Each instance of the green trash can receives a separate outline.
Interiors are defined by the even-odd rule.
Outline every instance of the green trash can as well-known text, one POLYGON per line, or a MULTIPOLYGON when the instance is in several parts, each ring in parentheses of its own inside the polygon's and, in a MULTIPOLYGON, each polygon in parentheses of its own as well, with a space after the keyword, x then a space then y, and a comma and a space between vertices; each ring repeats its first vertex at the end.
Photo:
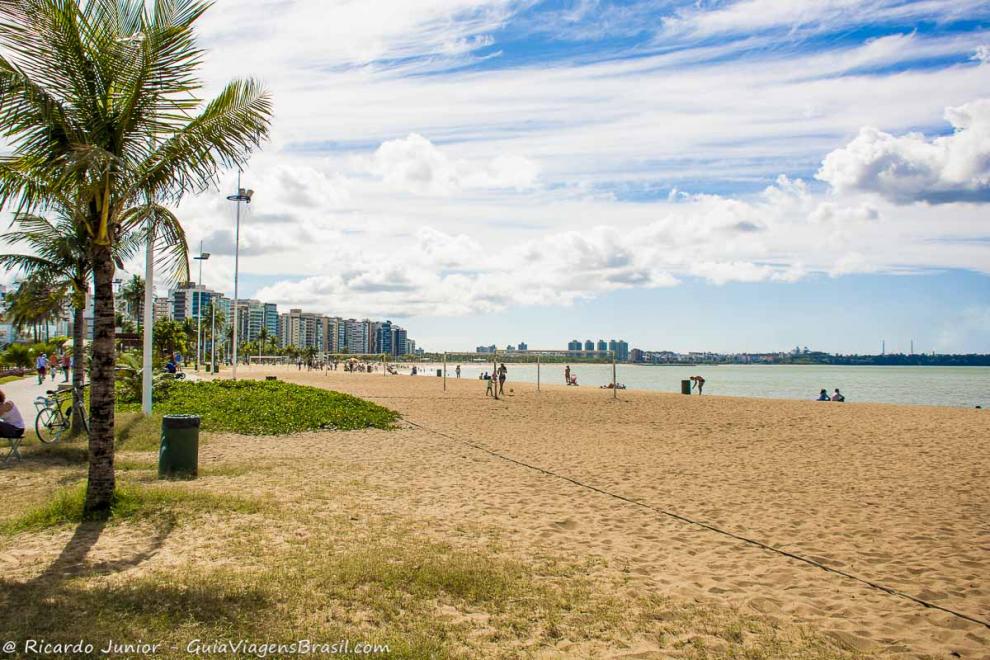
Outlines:
POLYGON ((159 479, 176 477, 195 478, 198 473, 198 439, 200 423, 200 417, 192 415, 172 415, 163 417, 162 426, 162 433, 159 457, 159 479))
POLYGON ((685 395, 691 395, 691 380, 681 380, 681 393, 685 395))

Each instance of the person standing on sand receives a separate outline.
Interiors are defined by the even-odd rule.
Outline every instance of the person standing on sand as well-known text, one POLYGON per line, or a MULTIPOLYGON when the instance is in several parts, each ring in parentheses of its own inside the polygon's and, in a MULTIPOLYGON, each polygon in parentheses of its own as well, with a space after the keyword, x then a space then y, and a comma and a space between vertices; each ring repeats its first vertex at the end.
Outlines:
POLYGON ((486 381, 486 390, 485 397, 494 396, 495 392, 494 387, 495 380, 486 372, 483 377, 486 381))
POLYGON ((564 371, 565 379, 565 385, 571 385, 571 370, 569 365, 568 364, 565 368, 565 373, 564 371))
POLYGON ((689 379, 694 382, 694 385, 698 391, 699 397, 703 392, 703 387, 705 383, 705 379, 700 376, 693 376, 689 379))
POLYGON ((498 369, 498 389, 499 395, 504 395, 504 384, 506 380, 507 376, 507 368, 503 362, 498 369))
POLYGON ((459 379, 461 378, 461 366, 457 365, 455 370, 456 378, 459 379))

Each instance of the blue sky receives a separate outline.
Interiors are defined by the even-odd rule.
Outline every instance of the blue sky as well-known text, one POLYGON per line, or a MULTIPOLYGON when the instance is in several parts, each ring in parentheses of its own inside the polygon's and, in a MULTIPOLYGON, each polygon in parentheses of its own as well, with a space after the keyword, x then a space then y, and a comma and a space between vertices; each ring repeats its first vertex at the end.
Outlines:
MULTIPOLYGON (((285 306, 343 316, 401 319, 420 346, 440 350, 519 342, 557 348, 573 337, 623 337, 642 349, 783 351, 797 344, 839 352, 874 351, 884 337, 893 351, 914 338, 918 350, 990 351, 990 3, 973 0, 735 0, 711 1, 501 0, 219 0, 202 21, 206 88, 215 91, 232 76, 257 75, 271 88, 276 105, 272 139, 251 161, 243 181, 258 192, 242 227, 242 291, 285 306)), ((235 177, 228 172, 220 189, 185 200, 180 208, 190 239, 215 255, 204 272, 206 284, 232 293, 232 210, 224 198, 235 177)))

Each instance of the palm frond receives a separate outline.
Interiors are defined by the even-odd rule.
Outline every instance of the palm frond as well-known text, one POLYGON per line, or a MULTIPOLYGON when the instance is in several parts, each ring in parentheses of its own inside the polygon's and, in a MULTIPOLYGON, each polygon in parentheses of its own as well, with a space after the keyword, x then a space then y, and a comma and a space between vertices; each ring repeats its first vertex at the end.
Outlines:
POLYGON ((202 190, 217 181, 217 173, 221 168, 242 165, 254 149, 268 136, 272 109, 270 96, 258 81, 250 79, 231 82, 201 113, 161 145, 137 170, 142 173, 134 182, 137 187, 154 191, 176 201, 187 191, 202 190))

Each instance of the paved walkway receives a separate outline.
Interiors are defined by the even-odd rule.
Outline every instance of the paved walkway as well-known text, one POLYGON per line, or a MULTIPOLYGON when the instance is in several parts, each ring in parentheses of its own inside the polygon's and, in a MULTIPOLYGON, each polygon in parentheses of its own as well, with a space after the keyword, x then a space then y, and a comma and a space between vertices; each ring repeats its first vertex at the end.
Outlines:
POLYGON ((0 385, 1 389, 9 400, 13 401, 21 413, 27 426, 32 429, 36 412, 33 402, 36 397, 45 395, 46 390, 53 390, 64 381, 60 373, 54 382, 48 376, 42 386, 38 384, 36 374, 20 380, 0 385))

